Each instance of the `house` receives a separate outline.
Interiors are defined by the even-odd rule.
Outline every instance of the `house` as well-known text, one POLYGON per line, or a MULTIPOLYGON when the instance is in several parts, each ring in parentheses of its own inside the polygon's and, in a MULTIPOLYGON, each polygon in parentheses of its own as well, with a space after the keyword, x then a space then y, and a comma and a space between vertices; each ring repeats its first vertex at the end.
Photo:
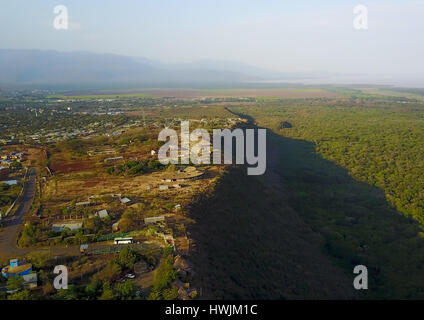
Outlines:
POLYGON ((106 163, 110 163, 122 161, 125 159, 121 156, 119 157, 107 158, 103 161, 106 163))
POLYGON ((165 220, 165 216, 158 216, 154 217, 149 217, 144 219, 144 222, 146 225, 153 224, 160 222, 164 222, 165 220))
POLYGON ((155 150, 151 150, 151 154, 152 156, 156 155, 156 151, 155 150))
POLYGON ((10 160, 0 160, 0 164, 4 166, 10 167, 10 166, 13 162, 10 160))
POLYGON ((57 223, 52 225, 52 229, 53 231, 57 231, 59 232, 64 230, 67 228, 71 230, 72 231, 76 230, 81 229, 83 224, 82 222, 77 223, 73 222, 75 223, 57 223))
POLYGON ((24 288, 27 289, 32 289, 37 287, 38 283, 38 278, 36 273, 31 273, 29 274, 23 275, 24 288))
POLYGON ((102 219, 108 217, 109 215, 107 211, 107 210, 106 211, 105 209, 100 211, 96 214, 102 219))
POLYGON ((0 183, 2 183, 8 185, 8 186, 17 185, 17 180, 10 180, 6 181, 0 181, 0 183))
POLYGON ((132 201, 130 199, 125 197, 126 198, 122 198, 120 201, 121 203, 126 204, 132 201))
POLYGON ((79 206, 87 206, 91 205, 91 202, 90 201, 87 201, 83 202, 78 202, 74 205, 79 206))
POLYGON ((23 264, 21 265, 19 260, 17 259, 11 259, 9 265, 10 266, 7 266, 2 269, 2 273, 3 277, 7 278, 9 277, 22 276, 30 274, 32 271, 32 264, 23 264))
POLYGON ((169 186, 165 185, 160 185, 159 188, 159 190, 168 190, 169 188, 169 186))
POLYGON ((80 253, 82 254, 86 254, 88 250, 88 244, 81 244, 80 249, 80 253))

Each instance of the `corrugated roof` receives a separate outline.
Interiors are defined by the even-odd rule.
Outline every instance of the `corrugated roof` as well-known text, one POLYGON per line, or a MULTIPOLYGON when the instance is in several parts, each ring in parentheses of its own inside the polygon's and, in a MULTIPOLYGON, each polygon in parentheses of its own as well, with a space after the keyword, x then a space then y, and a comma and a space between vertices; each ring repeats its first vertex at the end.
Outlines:
POLYGON ((105 218, 109 216, 107 210, 103 209, 105 210, 102 210, 98 212, 98 216, 101 218, 105 218))

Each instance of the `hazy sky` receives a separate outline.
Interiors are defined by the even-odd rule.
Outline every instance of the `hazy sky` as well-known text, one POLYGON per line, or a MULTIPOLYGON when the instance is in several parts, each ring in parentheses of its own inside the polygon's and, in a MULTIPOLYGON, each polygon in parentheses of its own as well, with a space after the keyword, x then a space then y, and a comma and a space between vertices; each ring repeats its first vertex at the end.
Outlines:
POLYGON ((159 0, 144 1, 128 0, 63 0, 59 1, 41 0, 0 0, 0 48, 29 49, 50 49, 62 51, 87 51, 120 54, 145 57, 166 62, 187 62, 206 59, 239 61, 278 71, 319 71, 374 74, 378 73, 419 75, 424 73, 424 1, 394 0, 353 1, 347 0, 159 0), (359 4, 367 5, 369 12, 369 30, 355 30, 353 26, 353 7, 359 4), (57 5, 64 5, 68 8, 70 28, 66 31, 53 29, 54 14, 52 9, 57 5))

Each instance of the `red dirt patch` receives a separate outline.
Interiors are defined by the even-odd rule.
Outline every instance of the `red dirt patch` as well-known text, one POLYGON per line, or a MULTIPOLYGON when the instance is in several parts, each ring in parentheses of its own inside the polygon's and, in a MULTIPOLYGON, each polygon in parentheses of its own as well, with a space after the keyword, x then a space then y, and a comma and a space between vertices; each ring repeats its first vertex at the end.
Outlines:
POLYGON ((92 167, 94 163, 93 161, 80 161, 72 162, 56 161, 58 162, 53 162, 50 167, 54 172, 68 173, 84 171, 92 167))
POLYGON ((83 187, 90 188, 88 187, 93 187, 99 184, 101 182, 97 180, 92 180, 90 181, 86 181, 83 186, 83 187))

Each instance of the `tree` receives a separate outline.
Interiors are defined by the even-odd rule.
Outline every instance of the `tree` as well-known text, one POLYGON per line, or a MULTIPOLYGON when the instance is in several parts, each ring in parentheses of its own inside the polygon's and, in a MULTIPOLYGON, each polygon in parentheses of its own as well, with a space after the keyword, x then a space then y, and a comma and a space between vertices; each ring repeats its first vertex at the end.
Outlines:
POLYGON ((86 286, 84 292, 85 290, 85 295, 88 299, 93 300, 94 300, 97 298, 98 294, 98 287, 96 283, 94 281, 86 286))
POLYGON ((126 282, 118 284, 117 289, 118 294, 121 300, 128 300, 133 298, 135 293, 135 287, 134 283, 130 280, 127 280, 126 282))
POLYGON ((112 260, 103 270, 99 272, 94 276, 95 280, 102 282, 106 282, 106 281, 110 282, 114 280, 115 278, 119 276, 122 271, 120 265, 116 263, 116 262, 112 260))
POLYGON ((152 290, 149 297, 149 300, 158 300, 169 299, 175 295, 175 289, 173 289, 172 283, 176 277, 176 273, 173 267, 174 260, 171 247, 164 250, 164 256, 162 257, 158 267, 155 273, 155 278, 152 290))
POLYGON ((124 268, 133 269, 134 267, 134 263, 136 262, 137 258, 137 253, 128 246, 126 246, 121 250, 119 254, 118 263, 124 268))
POLYGON ((80 292, 80 288, 74 285, 70 285, 69 284, 68 289, 63 289, 59 290, 58 295, 59 293, 59 297, 65 300, 78 300, 81 295, 80 292))
POLYGON ((167 288, 162 291, 162 296, 164 300, 176 300, 178 297, 178 288, 175 286, 173 285, 169 288, 167 288))
POLYGON ((23 290, 23 291, 13 294, 8 297, 8 300, 33 300, 33 298, 29 291, 30 290, 23 290))
POLYGON ((99 300, 111 300, 115 299, 115 295, 111 287, 109 282, 106 281, 103 285, 102 294, 99 298, 99 300))
POLYGON ((39 269, 42 268, 46 267, 47 264, 51 257, 51 256, 50 252, 44 251, 35 251, 30 253, 29 253, 27 257, 34 266, 35 267, 39 269))
POLYGON ((119 227, 122 232, 126 232, 132 230, 135 225, 135 212, 132 211, 132 209, 127 209, 123 214, 120 220, 119 221, 119 227))
POLYGON ((17 276, 13 277, 11 275, 8 279, 7 284, 7 289, 11 291, 18 290, 22 290, 24 286, 23 278, 21 276, 17 276))
POLYGON ((91 233, 96 233, 100 230, 102 226, 102 222, 100 218, 98 216, 94 216, 96 217, 86 219, 85 218, 83 222, 84 226, 84 229, 91 233))
POLYGON ((85 242, 85 239, 82 229, 78 229, 75 234, 75 241, 77 244, 81 244, 85 242))

